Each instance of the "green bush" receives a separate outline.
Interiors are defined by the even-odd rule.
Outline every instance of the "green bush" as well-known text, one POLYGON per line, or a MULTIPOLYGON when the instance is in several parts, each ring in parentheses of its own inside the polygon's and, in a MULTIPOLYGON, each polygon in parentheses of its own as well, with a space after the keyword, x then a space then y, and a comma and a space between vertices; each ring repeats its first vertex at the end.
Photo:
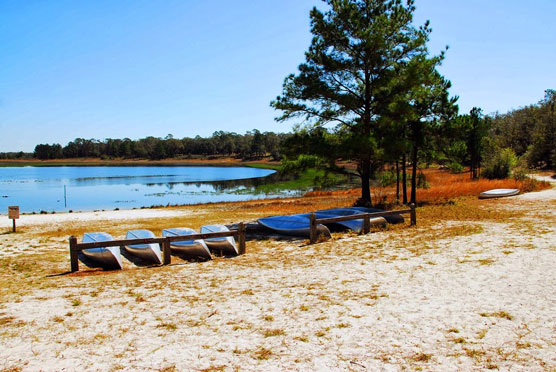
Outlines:
POLYGON ((513 150, 509 148, 505 148, 498 151, 494 151, 489 158, 486 159, 483 170, 482 174, 485 178, 492 179, 502 179, 510 177, 512 173, 512 169, 516 166, 517 162, 517 158, 513 150))
POLYGON ((464 166, 461 164, 455 161, 453 161, 449 164, 448 165, 448 169, 449 169, 451 173, 456 174, 462 173, 464 169, 464 166))
POLYGON ((384 171, 378 175, 378 179, 382 187, 386 187, 392 185, 396 183, 396 176, 395 172, 389 171, 384 171))

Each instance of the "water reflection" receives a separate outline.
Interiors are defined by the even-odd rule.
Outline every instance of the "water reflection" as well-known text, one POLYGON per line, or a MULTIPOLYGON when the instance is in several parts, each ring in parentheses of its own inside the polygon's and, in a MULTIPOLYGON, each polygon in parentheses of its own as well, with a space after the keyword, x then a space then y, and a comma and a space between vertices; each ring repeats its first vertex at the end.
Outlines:
MULTIPOLYGON (((257 192, 257 187, 277 181, 279 175, 272 170, 241 167, 152 167, 43 167, 0 168, 0 195, 6 196, 0 199, 0 212, 6 211, 8 205, 19 205, 23 212, 111 209, 116 208, 139 208, 144 206, 194 204, 210 202, 234 201, 264 198, 265 194, 257 192)), ((291 195, 290 190, 273 195, 291 195)))

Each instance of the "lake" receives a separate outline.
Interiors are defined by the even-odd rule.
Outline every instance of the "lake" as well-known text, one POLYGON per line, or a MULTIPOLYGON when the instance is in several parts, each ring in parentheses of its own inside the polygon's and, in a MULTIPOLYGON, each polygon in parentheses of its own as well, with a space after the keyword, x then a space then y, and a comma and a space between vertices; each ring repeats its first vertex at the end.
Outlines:
POLYGON ((263 198, 267 195, 255 193, 255 186, 271 181, 274 170, 242 167, 152 166, 56 166, 54 167, 0 167, 0 213, 7 214, 8 205, 19 205, 21 212, 60 211, 84 211, 121 208, 125 209, 165 205, 197 204, 211 202, 238 201, 263 198))

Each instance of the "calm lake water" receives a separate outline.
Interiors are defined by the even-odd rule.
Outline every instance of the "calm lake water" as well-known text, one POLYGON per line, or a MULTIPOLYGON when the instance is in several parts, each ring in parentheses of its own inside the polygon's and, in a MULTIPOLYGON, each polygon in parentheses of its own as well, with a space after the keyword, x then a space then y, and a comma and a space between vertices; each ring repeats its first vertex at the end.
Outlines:
POLYGON ((8 205, 19 205, 22 212, 59 211, 81 211, 119 208, 129 209, 155 205, 197 204, 209 202, 236 201, 263 198, 267 195, 255 194, 255 186, 269 181, 275 171, 271 170, 243 167, 200 167, 178 166, 149 166, 107 167, 73 166, 69 167, 0 167, 0 213, 7 214, 8 205), (66 190, 66 198, 64 198, 64 185, 66 190))

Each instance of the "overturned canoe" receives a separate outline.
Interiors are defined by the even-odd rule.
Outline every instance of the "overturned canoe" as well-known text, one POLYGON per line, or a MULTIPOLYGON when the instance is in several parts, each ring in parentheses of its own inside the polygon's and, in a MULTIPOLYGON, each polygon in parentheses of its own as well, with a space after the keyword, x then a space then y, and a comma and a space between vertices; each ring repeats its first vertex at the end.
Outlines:
MULTIPOLYGON (((391 224, 395 224, 404 223, 404 217, 401 215, 397 214, 395 215, 385 216, 383 217, 387 222, 391 224)), ((371 213, 384 212, 384 210, 374 208, 358 207, 348 207, 344 209, 349 209, 357 211, 363 213, 371 213)))
MULTIPOLYGON (((355 215, 364 213, 346 208, 333 208, 335 209, 320 210, 315 213, 317 219, 338 217, 355 215)), ((342 221, 327 225, 328 228, 334 227, 331 225, 341 226, 341 227, 350 229, 357 232, 361 231, 363 227, 363 219, 359 219, 355 220, 342 221)))
MULTIPOLYGON (((310 222, 309 218, 310 214, 296 214, 298 215, 275 216, 258 219, 259 224, 278 233, 286 235, 309 237, 310 231, 310 222)), ((327 238, 331 236, 329 230, 325 225, 317 225, 318 234, 324 234, 327 238)))
MULTIPOLYGON (((220 252, 227 256, 238 256, 238 251, 235 240, 231 235, 227 237, 212 238, 205 239, 205 243, 210 250, 214 252, 220 252)), ((226 226, 222 225, 206 225, 201 227, 201 233, 225 232, 230 231, 226 226)))
POLYGON ((493 189, 480 193, 479 195, 479 199, 499 198, 504 197, 514 196, 519 194, 520 190, 518 189, 493 189))
MULTIPOLYGON (((151 243, 153 244, 143 244, 131 245, 125 246, 126 251, 135 256, 147 261, 153 262, 157 264, 162 264, 161 251, 159 244, 151 243)), ((126 235, 126 239, 142 239, 153 238, 156 236, 149 230, 129 230, 126 235)))
MULTIPOLYGON (((199 239, 200 240, 193 240, 173 241, 170 243, 170 247, 173 253, 189 258, 196 259, 211 260, 212 258, 210 251, 205 242, 199 239)), ((164 237, 183 236, 197 234, 196 230, 189 228, 182 227, 180 228, 170 228, 162 230, 162 234, 164 237)))
MULTIPOLYGON (((82 250, 82 254, 87 258, 104 268, 111 269, 122 269, 122 261, 119 246, 111 246, 113 247, 91 248, 82 250)), ((110 234, 102 232, 94 232, 90 233, 84 233, 82 241, 84 243, 88 243, 114 240, 110 234)))

